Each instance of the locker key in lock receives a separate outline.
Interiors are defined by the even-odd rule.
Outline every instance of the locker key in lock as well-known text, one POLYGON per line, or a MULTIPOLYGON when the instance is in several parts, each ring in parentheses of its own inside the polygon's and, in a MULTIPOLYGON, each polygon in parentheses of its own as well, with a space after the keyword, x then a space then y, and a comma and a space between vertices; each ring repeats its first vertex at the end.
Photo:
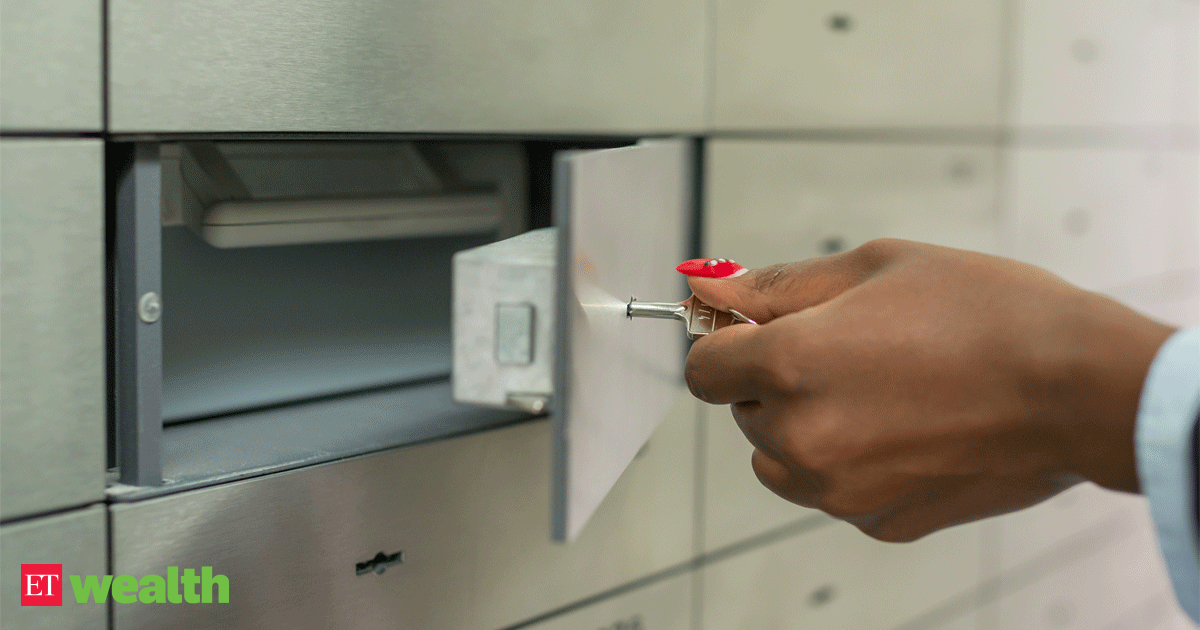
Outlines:
POLYGON ((692 339, 709 334, 718 329, 739 323, 756 324, 756 322, 735 310, 723 311, 717 310, 694 295, 681 303, 661 303, 639 302, 632 296, 627 306, 627 316, 631 319, 635 317, 670 319, 676 319, 684 322, 688 338, 692 339))

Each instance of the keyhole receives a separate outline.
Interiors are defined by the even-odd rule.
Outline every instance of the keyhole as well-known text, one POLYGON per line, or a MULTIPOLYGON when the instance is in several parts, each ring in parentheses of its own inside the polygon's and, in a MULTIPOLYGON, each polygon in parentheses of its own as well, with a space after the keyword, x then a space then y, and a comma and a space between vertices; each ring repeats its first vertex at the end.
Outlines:
POLYGON ((974 172, 974 165, 968 158, 955 158, 950 164, 948 169, 950 177, 954 180, 962 182, 968 182, 973 178, 974 172))
POLYGON ((830 16, 828 20, 828 25, 831 30, 837 32, 847 32, 851 29, 852 23, 851 17, 845 14, 837 13, 830 16))
POLYGON ((1093 40, 1082 38, 1073 42, 1071 49, 1072 55, 1078 63, 1084 64, 1088 64, 1096 60, 1099 54, 1099 47, 1093 40))
POLYGON ((836 595, 836 588, 830 584, 825 584, 814 590, 808 597, 808 601, 809 605, 815 608, 826 604, 833 600, 836 595))
POLYGON ((1082 208, 1074 208, 1065 213, 1063 220, 1063 227, 1065 232, 1070 235, 1076 237, 1082 236, 1088 232, 1090 225, 1090 216, 1086 209, 1082 208))
POLYGON ((839 236, 831 236, 822 240, 819 247, 822 252, 827 255, 834 254, 844 251, 845 247, 845 243, 843 238, 839 236))

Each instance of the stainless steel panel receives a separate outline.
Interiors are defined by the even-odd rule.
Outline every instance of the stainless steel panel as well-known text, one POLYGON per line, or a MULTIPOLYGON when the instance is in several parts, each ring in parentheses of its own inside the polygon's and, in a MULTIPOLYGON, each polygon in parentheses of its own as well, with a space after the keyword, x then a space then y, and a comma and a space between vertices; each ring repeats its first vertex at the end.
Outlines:
POLYGON ((912 128, 954 129, 968 127, 995 129, 1000 123, 1006 1, 990 0, 963 3, 952 0, 917 0, 900 3, 865 0, 715 0, 713 22, 713 125, 715 129, 912 128))
POLYGON ((693 165, 690 141, 680 139, 646 142, 633 147, 559 155, 555 167, 554 220, 559 229, 556 354, 557 360, 554 388, 555 537, 573 540, 670 407, 674 390, 683 380, 684 333, 674 321, 630 319, 626 315, 630 294, 651 301, 683 301, 689 293, 674 267, 686 257, 685 244, 694 210, 692 197, 693 165))
POLYGON ((981 612, 993 628, 1063 628, 1069 630, 1101 628, 1115 630, 1147 630, 1157 627, 1162 620, 1179 612, 1147 508, 1116 515, 1073 536, 1033 561, 1001 577, 1001 595, 982 608, 981 612), (1026 567, 1037 567, 1040 573, 1031 572, 1026 567))
POLYGON ((556 617, 544 622, 528 626, 528 630, 692 630, 692 575, 685 573, 556 617))
POLYGON ((102 142, 89 140, 4 140, 0 142, 0 339, 0 481, 0 517, 7 518, 99 500, 103 495, 105 466, 104 190, 102 142))
POLYGON ((546 420, 182 494, 112 507, 114 571, 129 574, 163 573, 165 566, 210 566, 230 579, 230 604, 209 606, 116 606, 115 628, 443 628, 488 630, 519 622, 686 561, 692 550, 695 402, 681 390, 677 407, 616 486, 587 529, 570 546, 551 542, 545 527, 549 521, 550 427, 546 420), (356 575, 356 563, 403 550, 405 561, 379 574, 356 575))
POLYGON ((69 575, 105 575, 107 571, 106 511, 102 504, 82 510, 14 523, 0 527, 0 610, 4 611, 0 624, 4 629, 91 630, 107 627, 108 611, 106 604, 92 602, 78 604, 69 585, 69 575), (20 564, 62 564, 64 588, 63 606, 21 607, 20 602, 20 564))
POLYGON ((1000 573, 1009 571, 1055 549, 1081 532, 1115 518, 1130 518, 1140 514, 1143 518, 1147 508, 1146 498, 1107 490, 1090 483, 1083 483, 1035 506, 990 520, 989 527, 994 540, 989 546, 989 572, 1000 573))
POLYGON ((745 628, 899 628, 934 607, 974 590, 979 581, 980 541, 978 525, 959 526, 908 544, 881 543, 866 536, 849 524, 833 523, 811 532, 708 565, 703 570, 701 601, 704 630, 729 630, 745 628))
POLYGON ((443 131, 631 132, 696 130, 702 125, 707 30, 705 4, 699 0, 622 0, 618 2, 564 4, 550 0, 486 3, 469 0, 405 2, 370 0, 351 6, 319 0, 219 1, 198 3, 165 3, 154 0, 115 0, 110 3, 110 114, 113 131, 443 131))
MULTIPOLYGON (((1107 291, 1124 288, 1176 271, 1200 268, 1200 154, 1195 150, 1040 148, 1024 146, 1006 150, 1005 213, 1010 256, 1045 268, 1090 290, 1107 291)), ((1197 290, 1194 282, 1189 288, 1186 281, 1174 297, 1182 298, 1197 290)))
MULTIPOLYGON (((897 237, 990 252, 1000 250, 1001 218, 997 201, 997 152, 989 147, 882 144, 718 140, 707 143, 704 255, 731 258, 753 267, 808 258, 858 246, 875 237, 897 237)), ((750 466, 751 445, 741 435, 726 406, 706 406, 705 548, 715 549, 805 516, 809 511, 787 503, 760 485, 750 466)))
POLYGON ((0 128, 7 130, 52 130, 95 131, 103 128, 101 101, 101 0, 3 0, 0 6, 0 85, 0 128))
POLYGON ((1200 120, 1200 7, 1192 0, 1113 0, 1097 5, 1084 0, 1018 0, 1013 7, 1016 18, 1012 70, 1009 74, 1012 124, 1019 127, 1070 126, 1113 131, 1146 131, 1149 126, 1173 127, 1194 145, 1200 120))
POLYGON ((539 413, 552 396, 555 360, 557 256, 558 236, 556 228, 543 228, 497 242, 457 252, 453 258, 453 388, 455 400, 469 404, 520 408, 539 413))

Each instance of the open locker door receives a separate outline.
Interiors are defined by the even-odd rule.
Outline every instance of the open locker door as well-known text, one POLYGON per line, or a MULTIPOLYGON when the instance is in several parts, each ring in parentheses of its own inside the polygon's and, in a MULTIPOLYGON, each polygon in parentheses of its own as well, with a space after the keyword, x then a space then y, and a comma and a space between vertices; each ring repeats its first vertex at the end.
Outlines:
POLYGON ((626 307, 632 296, 649 301, 681 301, 688 296, 686 285, 673 268, 685 259, 695 211, 693 143, 685 138, 647 141, 626 148, 565 152, 555 159, 554 222, 558 228, 556 350, 551 410, 553 427, 553 535, 560 540, 573 540, 657 427, 683 383, 685 331, 676 323, 626 318, 626 307))

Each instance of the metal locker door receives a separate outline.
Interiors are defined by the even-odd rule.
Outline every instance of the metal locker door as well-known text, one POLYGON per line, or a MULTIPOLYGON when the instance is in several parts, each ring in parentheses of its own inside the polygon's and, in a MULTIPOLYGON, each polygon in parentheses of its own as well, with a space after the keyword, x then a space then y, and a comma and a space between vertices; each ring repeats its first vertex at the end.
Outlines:
POLYGON ((626 316, 631 296, 653 301, 681 301, 687 297, 686 284, 672 269, 685 258, 693 208, 691 147, 688 139, 652 141, 615 149, 564 152, 556 157, 553 187, 555 226, 457 253, 454 260, 454 397, 458 402, 539 412, 549 408, 553 418, 553 532, 556 539, 572 540, 662 419, 682 381, 685 331, 662 322, 633 321, 626 316))
POLYGON ((672 269, 686 257, 690 218, 694 216, 692 151, 689 140, 650 141, 624 148, 559 155, 555 173, 555 223, 559 226, 556 389, 553 410, 553 532, 557 539, 573 539, 666 414, 683 379, 684 331, 674 323, 626 319, 626 306, 632 296, 654 301, 681 301, 687 297, 686 283, 672 269))

